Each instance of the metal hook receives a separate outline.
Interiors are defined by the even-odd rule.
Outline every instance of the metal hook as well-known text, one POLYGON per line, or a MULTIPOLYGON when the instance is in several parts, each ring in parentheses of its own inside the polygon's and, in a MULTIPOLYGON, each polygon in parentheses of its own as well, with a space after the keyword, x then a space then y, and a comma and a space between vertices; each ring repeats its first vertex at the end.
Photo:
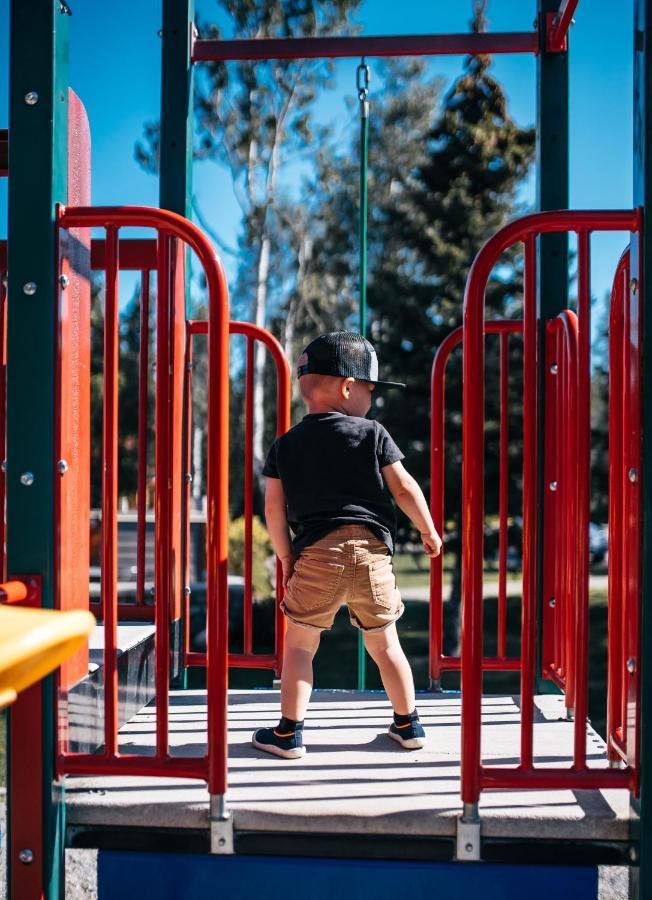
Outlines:
POLYGON ((366 99, 369 87, 371 75, 369 66, 366 65, 364 56, 362 57, 361 62, 358 66, 356 72, 356 85, 359 99, 362 100, 366 99))

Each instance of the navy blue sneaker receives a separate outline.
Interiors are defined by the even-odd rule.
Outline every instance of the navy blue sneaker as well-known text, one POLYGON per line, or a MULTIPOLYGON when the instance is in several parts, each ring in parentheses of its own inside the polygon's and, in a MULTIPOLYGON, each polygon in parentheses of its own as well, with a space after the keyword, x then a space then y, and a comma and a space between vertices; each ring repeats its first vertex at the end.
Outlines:
POLYGON ((286 759, 296 759, 305 755, 306 750, 303 743, 301 728, 292 731, 282 732, 277 728, 262 728, 255 731, 252 737, 252 743, 255 748, 286 759))
MULTIPOLYGON (((420 749, 425 745, 426 737, 424 729, 419 720, 418 715, 410 717, 409 721, 398 724, 394 720, 387 731, 390 738, 398 743, 405 749, 420 749)), ((407 716, 401 716, 400 719, 405 719, 407 716)))

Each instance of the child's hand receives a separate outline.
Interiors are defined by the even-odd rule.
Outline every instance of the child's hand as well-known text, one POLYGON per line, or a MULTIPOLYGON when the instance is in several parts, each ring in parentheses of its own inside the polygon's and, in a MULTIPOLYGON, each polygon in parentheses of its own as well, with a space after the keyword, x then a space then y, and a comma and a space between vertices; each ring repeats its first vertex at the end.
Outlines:
POLYGON ((282 567, 283 577, 282 583, 285 590, 294 570, 296 560, 294 555, 289 555, 280 559, 282 567))
POLYGON ((420 534, 426 555, 433 558, 440 554, 442 546, 442 540, 436 531, 424 532, 420 534))

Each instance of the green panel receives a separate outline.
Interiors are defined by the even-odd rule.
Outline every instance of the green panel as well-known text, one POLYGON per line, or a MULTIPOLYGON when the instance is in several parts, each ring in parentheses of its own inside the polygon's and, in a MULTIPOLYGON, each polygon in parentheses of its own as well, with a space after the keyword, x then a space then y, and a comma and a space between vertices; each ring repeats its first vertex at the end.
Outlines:
MULTIPOLYGON (((56 247, 55 204, 67 200, 67 168, 68 17, 57 0, 12 0, 10 32, 10 116, 8 286, 7 516, 9 525, 7 539, 8 574, 41 574, 44 607, 53 607, 54 543, 54 440, 55 402, 54 391, 56 306, 56 247), (34 474, 33 486, 22 486, 19 477, 26 471, 34 474), (29 91, 38 93, 38 101, 32 106, 24 100, 29 91), (29 297, 22 288, 31 281, 36 284, 36 292, 29 297)), ((46 896, 52 900, 62 897, 64 806, 53 799, 51 787, 54 777, 54 689, 52 677, 43 682, 44 865, 46 896)))
POLYGON ((649 487, 652 482, 652 353, 648 352, 652 344, 652 285, 650 280, 652 269, 652 235, 649 225, 649 218, 652 207, 652 111, 649 100, 652 96, 652 61, 645 49, 648 43, 652 18, 652 0, 636 0, 635 9, 634 72, 634 180, 633 187, 634 207, 643 207, 645 228, 639 242, 633 242, 632 265, 637 251, 641 254, 643 267, 643 294, 641 298, 643 354, 642 368, 643 416, 643 433, 642 482, 645 487, 642 493, 642 599, 641 622, 641 708, 640 762, 641 772, 640 823, 640 871, 633 870, 640 878, 639 890, 631 895, 640 898, 652 897, 652 747, 652 492, 649 487))
MULTIPOLYGON (((568 208, 568 165, 569 161, 568 140, 569 135, 568 114, 568 53, 548 53, 545 48, 546 40, 545 20, 547 12, 557 12, 560 0, 537 0, 540 50, 537 60, 537 107, 536 140, 537 207, 539 211, 568 208)), ((538 245, 537 298, 539 320, 555 316, 568 305, 568 239, 566 234, 544 235, 538 245)), ((542 667, 543 577, 544 441, 545 428, 544 413, 544 372, 541 366, 539 389, 540 405, 538 496, 539 521, 538 538, 538 585, 537 620, 539 624, 537 634, 536 691, 542 693, 551 692, 551 683, 540 677, 542 667)), ((545 359, 543 328, 540 332, 540 359, 545 359)))
POLYGON ((161 127, 159 204, 161 208, 167 209, 190 218, 192 194, 192 114, 193 68, 190 61, 191 43, 191 30, 194 26, 194 0, 163 0, 162 74, 161 95, 161 127))

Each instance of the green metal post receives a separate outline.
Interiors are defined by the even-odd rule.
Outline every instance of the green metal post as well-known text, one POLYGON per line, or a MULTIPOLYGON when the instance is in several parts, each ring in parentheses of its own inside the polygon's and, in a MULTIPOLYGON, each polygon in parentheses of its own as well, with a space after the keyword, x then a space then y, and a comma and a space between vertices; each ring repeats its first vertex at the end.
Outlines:
MULTIPOLYGON (((162 0, 162 66, 160 117, 160 161, 159 206, 177 213, 192 219, 193 65, 191 61, 191 53, 194 30, 194 0, 162 0)), ((180 629, 170 635, 175 659, 182 659, 182 644, 185 630, 189 625, 183 616, 180 629)), ((186 316, 191 316, 190 275, 190 252, 186 256, 186 316)), ((181 669, 173 685, 182 689, 188 687, 187 670, 181 669)))
MULTIPOLYGON (((538 0, 538 29, 540 45, 537 60, 537 113, 536 132, 537 210, 568 209, 568 165, 569 161, 568 140, 568 52, 549 53, 546 48, 546 14, 557 12, 560 0, 538 0)), ((566 234, 542 235, 539 243, 537 279, 538 287, 538 322, 554 317, 568 306, 568 239, 566 234)), ((541 365, 539 395, 540 424, 539 433, 539 466, 538 591, 536 677, 536 692, 558 692, 551 682, 542 678, 543 567, 544 451, 545 423, 543 419, 544 405, 544 373, 541 365)), ((540 327, 540 358, 544 359, 544 329, 540 327)))
MULTIPOLYGON (((357 71, 357 82, 360 111, 360 194, 359 227, 359 327, 361 335, 366 336, 367 330, 367 205, 368 132, 369 110, 368 91, 369 71, 363 60, 357 71)), ((366 654, 362 631, 358 629, 357 644, 357 680, 358 690, 363 691, 366 686, 366 654)))
MULTIPOLYGON (((57 0, 12 0, 10 25, 9 192, 8 238, 7 481, 7 575, 34 574, 42 577, 42 606, 50 608, 54 605, 54 501, 55 453, 55 364, 57 285, 57 243, 55 205, 67 199, 68 32, 67 7, 57 0)), ((54 785, 55 717, 54 679, 50 677, 42 683, 43 856, 31 864, 41 866, 45 896, 50 900, 63 897, 63 872, 65 825, 64 792, 54 785)), ((17 865, 16 849, 11 847, 12 864, 17 865)), ((10 802, 10 817, 19 813, 10 802)), ((20 759, 11 759, 9 766, 20 765, 20 759)))
POLYGON ((642 261, 643 283, 639 303, 643 346, 642 363, 642 413, 643 435, 642 460, 642 572, 641 645, 639 657, 641 661, 640 739, 639 752, 641 779, 640 803, 633 803, 633 812, 641 817, 633 822, 633 836, 639 838, 639 869, 631 869, 631 898, 652 897, 652 559, 652 422, 652 282, 652 230, 648 224, 652 205, 652 62, 649 51, 652 17, 652 0, 636 0, 634 18, 634 120, 633 198, 634 206, 643 209, 643 232, 631 241, 631 270, 634 274, 642 261))

